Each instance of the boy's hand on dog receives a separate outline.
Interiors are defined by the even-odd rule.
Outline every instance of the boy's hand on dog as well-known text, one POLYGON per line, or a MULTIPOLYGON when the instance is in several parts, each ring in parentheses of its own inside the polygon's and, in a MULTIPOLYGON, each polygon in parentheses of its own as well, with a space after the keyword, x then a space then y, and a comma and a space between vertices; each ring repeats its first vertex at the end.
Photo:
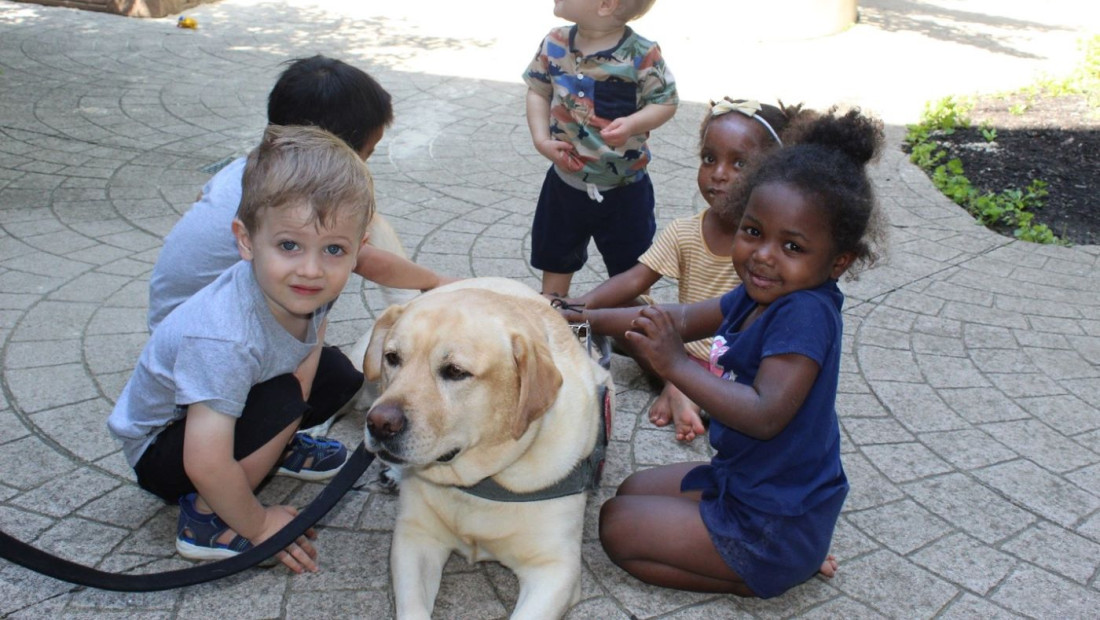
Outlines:
MULTIPOLYGON (((276 557, 293 572, 300 574, 306 571, 317 572, 318 568, 316 561, 318 553, 310 541, 316 538, 316 531, 311 527, 306 533, 277 554, 276 557)), ((263 530, 251 543, 258 544, 276 534, 299 514, 296 507, 284 505, 276 505, 265 508, 265 520, 263 530)))
POLYGON ((686 355, 683 342, 669 314, 655 306, 646 306, 639 311, 638 316, 634 318, 625 334, 626 339, 635 347, 636 353, 642 357, 656 373, 663 377, 667 376, 675 364, 686 355))

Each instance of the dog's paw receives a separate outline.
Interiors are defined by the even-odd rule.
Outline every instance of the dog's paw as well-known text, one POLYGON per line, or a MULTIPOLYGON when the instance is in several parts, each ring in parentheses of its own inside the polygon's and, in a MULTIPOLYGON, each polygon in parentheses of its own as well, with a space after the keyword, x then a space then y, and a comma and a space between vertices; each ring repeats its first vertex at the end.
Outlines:
POLYGON ((370 486, 372 491, 397 495, 401 478, 401 469, 387 464, 382 467, 376 479, 370 486))

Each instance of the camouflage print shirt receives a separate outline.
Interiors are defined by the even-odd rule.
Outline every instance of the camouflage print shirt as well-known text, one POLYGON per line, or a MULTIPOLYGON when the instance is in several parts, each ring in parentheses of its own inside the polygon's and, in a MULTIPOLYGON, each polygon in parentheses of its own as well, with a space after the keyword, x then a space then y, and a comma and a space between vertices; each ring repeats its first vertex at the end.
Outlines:
POLYGON ((614 48, 585 56, 573 48, 576 25, 555 28, 546 36, 524 75, 524 80, 531 89, 545 96, 550 102, 550 137, 572 143, 586 166, 575 175, 579 181, 605 187, 626 185, 642 178, 651 157, 647 143, 648 133, 632 135, 622 147, 613 148, 605 144, 598 132, 616 118, 630 115, 648 104, 679 104, 674 78, 666 66, 657 44, 639 36, 627 26, 623 37, 614 48))

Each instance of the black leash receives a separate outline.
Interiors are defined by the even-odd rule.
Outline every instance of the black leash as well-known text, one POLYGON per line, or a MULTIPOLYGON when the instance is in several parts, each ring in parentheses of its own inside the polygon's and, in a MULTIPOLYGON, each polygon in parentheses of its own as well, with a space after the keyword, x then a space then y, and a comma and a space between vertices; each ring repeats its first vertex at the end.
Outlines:
POLYGON ((585 308, 585 304, 582 303, 578 304, 567 302, 565 298, 556 295, 558 294, 550 293, 555 296, 550 301, 551 308, 578 313, 582 313, 585 308))
POLYGON ((202 583, 226 577, 250 568, 281 551, 327 514, 355 483, 375 458, 361 443, 340 471, 308 506, 275 535, 245 552, 227 559, 178 570, 148 574, 123 574, 106 572, 59 558, 20 541, 0 530, 0 557, 6 560, 42 574, 75 584, 113 591, 144 592, 173 589, 202 583))

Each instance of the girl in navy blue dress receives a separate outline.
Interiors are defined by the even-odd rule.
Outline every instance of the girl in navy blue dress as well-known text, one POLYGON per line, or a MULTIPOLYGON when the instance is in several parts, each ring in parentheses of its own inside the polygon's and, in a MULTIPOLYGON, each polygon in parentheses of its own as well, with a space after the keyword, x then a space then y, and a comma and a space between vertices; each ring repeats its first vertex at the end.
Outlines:
POLYGON ((849 487, 840 459, 840 436, 835 405, 841 353, 843 296, 837 285, 838 277, 874 263, 883 229, 866 169, 882 144, 881 123, 854 110, 842 114, 834 110, 793 128, 794 145, 773 152, 747 178, 737 205, 743 216, 733 244, 732 260, 742 284, 722 297, 693 304, 585 311, 584 316, 598 333, 625 335, 663 379, 672 383, 711 415, 710 442, 717 453, 709 463, 684 463, 640 471, 628 477, 600 511, 600 539, 609 557, 618 565, 646 583, 680 589, 772 598, 820 573, 831 578, 838 565, 828 553, 834 528, 849 487), (719 378, 688 359, 681 341, 715 335, 710 361, 724 371, 719 378))

